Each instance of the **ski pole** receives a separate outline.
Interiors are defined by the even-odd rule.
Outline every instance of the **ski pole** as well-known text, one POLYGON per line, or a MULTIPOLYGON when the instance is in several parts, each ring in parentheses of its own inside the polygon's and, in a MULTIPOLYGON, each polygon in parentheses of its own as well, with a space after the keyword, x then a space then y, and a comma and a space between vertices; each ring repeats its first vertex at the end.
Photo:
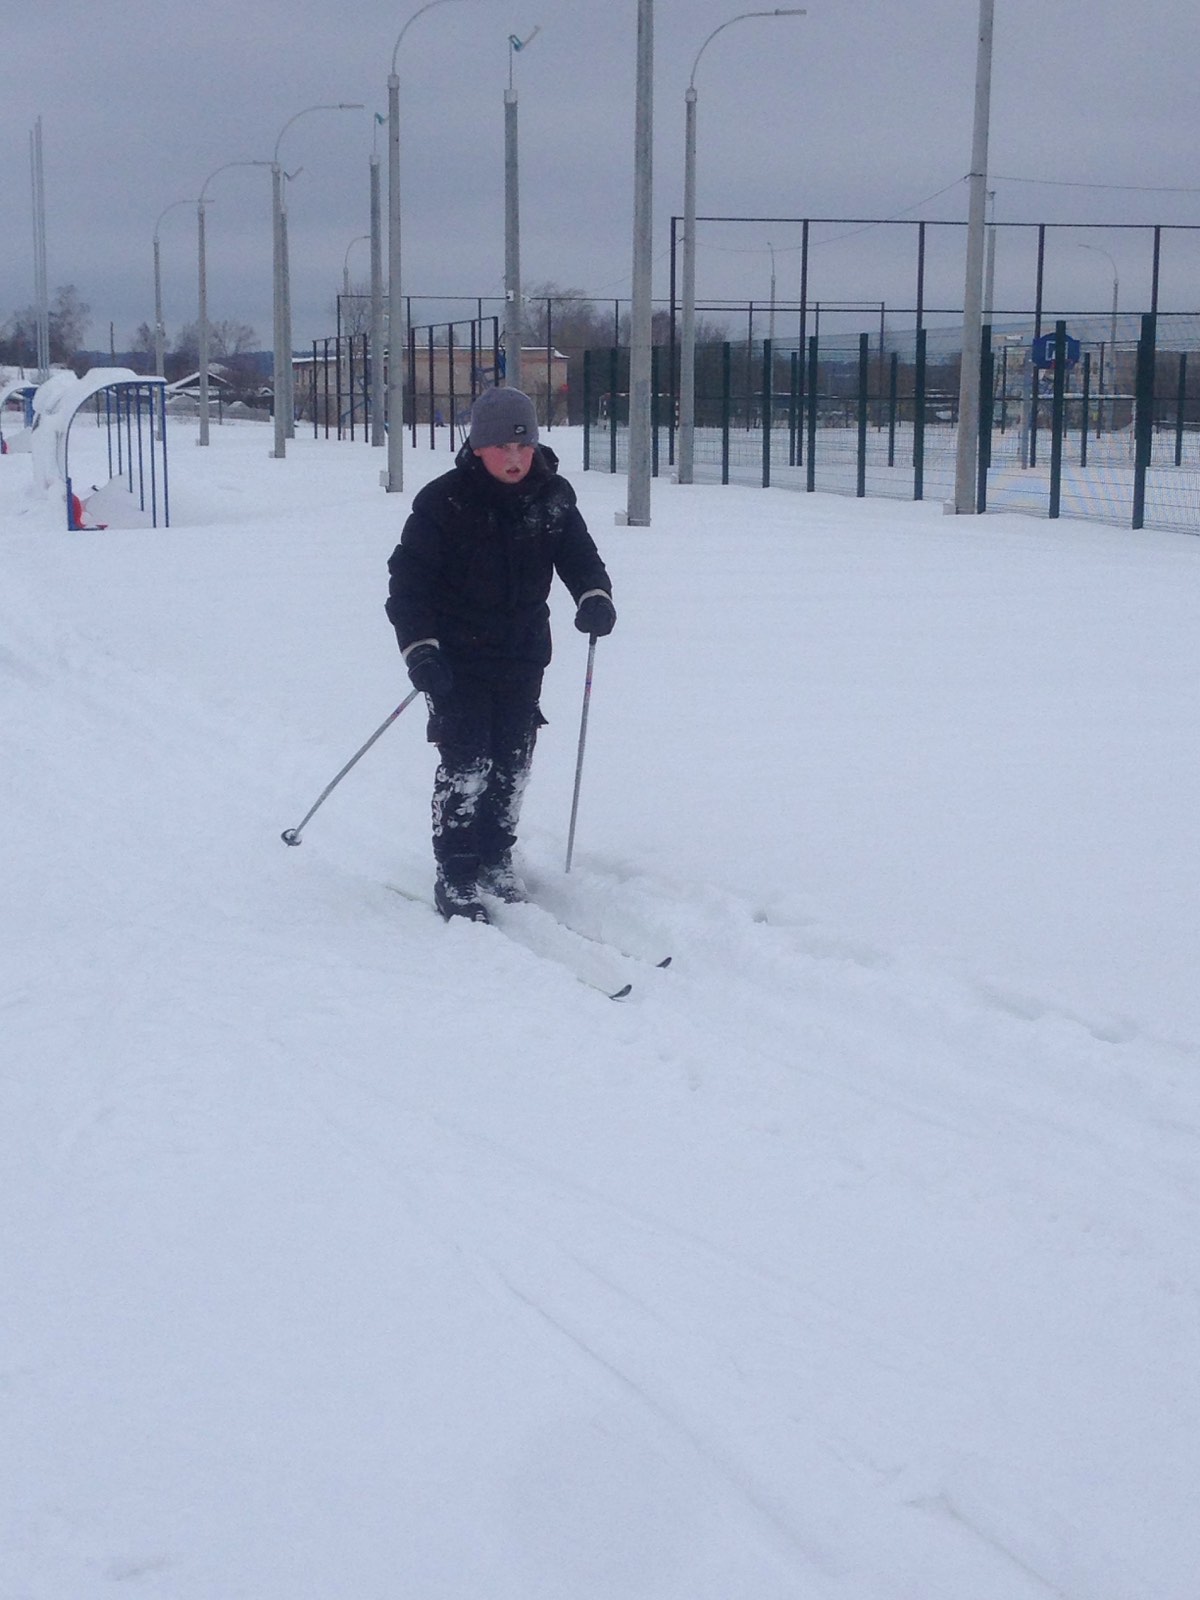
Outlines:
POLYGON ((333 790, 417 696, 420 691, 414 688, 329 783, 297 826, 284 830, 281 836, 284 843, 291 846, 297 846, 302 842, 299 835, 308 822, 333 790))
POLYGON ((569 873, 571 869, 584 755, 597 635, 589 634, 589 646, 582 709, 573 798, 570 821, 565 867, 565 872, 569 873))

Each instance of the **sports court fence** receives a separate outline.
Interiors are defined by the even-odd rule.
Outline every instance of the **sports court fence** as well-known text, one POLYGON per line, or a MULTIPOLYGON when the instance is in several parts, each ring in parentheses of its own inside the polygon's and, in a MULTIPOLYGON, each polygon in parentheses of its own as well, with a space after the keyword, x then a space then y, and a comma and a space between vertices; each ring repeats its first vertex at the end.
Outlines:
MULTIPOLYGON (((1135 341, 1075 341, 1062 318, 1039 339, 983 331, 977 508, 1088 518, 1130 527, 1200 532, 1200 381, 1195 374, 1200 317, 1144 314, 1135 341)), ((815 335, 805 342, 719 343, 697 348, 693 477, 697 482, 753 484, 856 495, 953 501, 956 465, 959 358, 930 356, 928 330, 918 328, 902 348, 886 348, 864 332, 852 341, 815 335)), ((624 471, 628 462, 629 351, 616 348, 586 353, 581 364, 585 470, 624 471)), ((665 345, 653 351, 653 472, 670 473, 676 457, 678 365, 665 345)))

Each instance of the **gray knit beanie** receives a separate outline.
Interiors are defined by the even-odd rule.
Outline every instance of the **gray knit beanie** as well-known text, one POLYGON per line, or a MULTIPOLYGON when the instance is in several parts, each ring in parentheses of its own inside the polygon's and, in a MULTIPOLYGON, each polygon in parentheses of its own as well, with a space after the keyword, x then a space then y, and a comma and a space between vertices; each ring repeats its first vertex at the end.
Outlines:
POLYGON ((494 387, 483 390, 472 406, 468 443, 473 450, 515 442, 524 445, 534 445, 539 437, 535 409, 529 397, 517 389, 506 387, 494 387))

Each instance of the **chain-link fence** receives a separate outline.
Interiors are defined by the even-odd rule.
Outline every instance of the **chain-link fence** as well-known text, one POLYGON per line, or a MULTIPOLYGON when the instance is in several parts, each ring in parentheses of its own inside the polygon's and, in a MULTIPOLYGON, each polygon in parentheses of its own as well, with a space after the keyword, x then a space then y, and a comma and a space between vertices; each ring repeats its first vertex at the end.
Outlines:
MULTIPOLYGON (((984 335, 978 508, 1091 518, 1125 526, 1200 531, 1200 317, 1144 315, 1135 339, 1073 338, 1061 319, 1045 334, 984 335)), ((812 336, 806 344, 727 342, 697 348, 693 472, 696 482, 755 484, 865 496, 946 500, 954 499, 959 369, 958 355, 930 354, 928 332, 920 328, 902 348, 887 348, 865 332, 854 339, 812 336)), ((627 349, 589 351, 581 363, 585 469, 617 472, 627 466, 629 361, 627 349)), ((654 471, 671 471, 677 448, 677 369, 666 346, 654 352, 654 471)))

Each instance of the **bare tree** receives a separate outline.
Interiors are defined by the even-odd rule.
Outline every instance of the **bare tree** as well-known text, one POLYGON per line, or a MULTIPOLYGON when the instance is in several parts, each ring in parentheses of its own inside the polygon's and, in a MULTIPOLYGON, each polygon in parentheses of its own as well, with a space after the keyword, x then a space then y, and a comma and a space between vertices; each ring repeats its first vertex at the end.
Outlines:
POLYGON ((75 356, 82 346, 85 333, 90 322, 90 306, 81 299, 75 285, 70 284, 57 288, 49 316, 49 335, 51 359, 67 363, 75 356))
MULTIPOLYGON (((370 282, 362 283, 351 283, 348 294, 344 293, 339 294, 340 312, 340 327, 342 335, 360 336, 371 331, 371 291, 370 282)), ((331 308, 336 323, 338 313, 338 307, 331 308)))
POLYGON ((18 365, 24 365, 24 359, 19 351, 17 339, 15 335, 16 318, 10 317, 0 328, 0 363, 18 365))
POLYGON ((209 323, 210 350, 215 359, 228 362, 258 348, 258 335, 252 326, 229 319, 209 323))
MULTIPOLYGON (((651 343, 655 345, 667 345, 671 343, 672 322, 671 313, 665 309, 652 312, 651 343)), ((630 312, 623 312, 620 318, 619 333, 619 343, 624 346, 630 343, 632 318, 630 312)))
MULTIPOLYGON (((75 285, 70 284, 59 287, 49 311, 49 345, 51 362, 62 365, 70 364, 82 346, 84 334, 90 322, 90 306, 81 299, 75 285)), ((11 319, 11 333, 6 343, 11 352, 7 358, 28 366, 37 361, 37 307, 27 307, 11 319)))
POLYGON ((550 343, 565 355, 574 355, 588 348, 599 347, 612 342, 612 323, 606 316, 599 312, 593 301, 579 291, 562 287, 552 282, 532 284, 524 292, 526 342, 531 345, 550 343))
POLYGON ((193 321, 183 325, 179 330, 173 342, 171 356, 167 359, 168 376, 178 377, 195 367, 198 363, 199 341, 199 322, 193 321))

